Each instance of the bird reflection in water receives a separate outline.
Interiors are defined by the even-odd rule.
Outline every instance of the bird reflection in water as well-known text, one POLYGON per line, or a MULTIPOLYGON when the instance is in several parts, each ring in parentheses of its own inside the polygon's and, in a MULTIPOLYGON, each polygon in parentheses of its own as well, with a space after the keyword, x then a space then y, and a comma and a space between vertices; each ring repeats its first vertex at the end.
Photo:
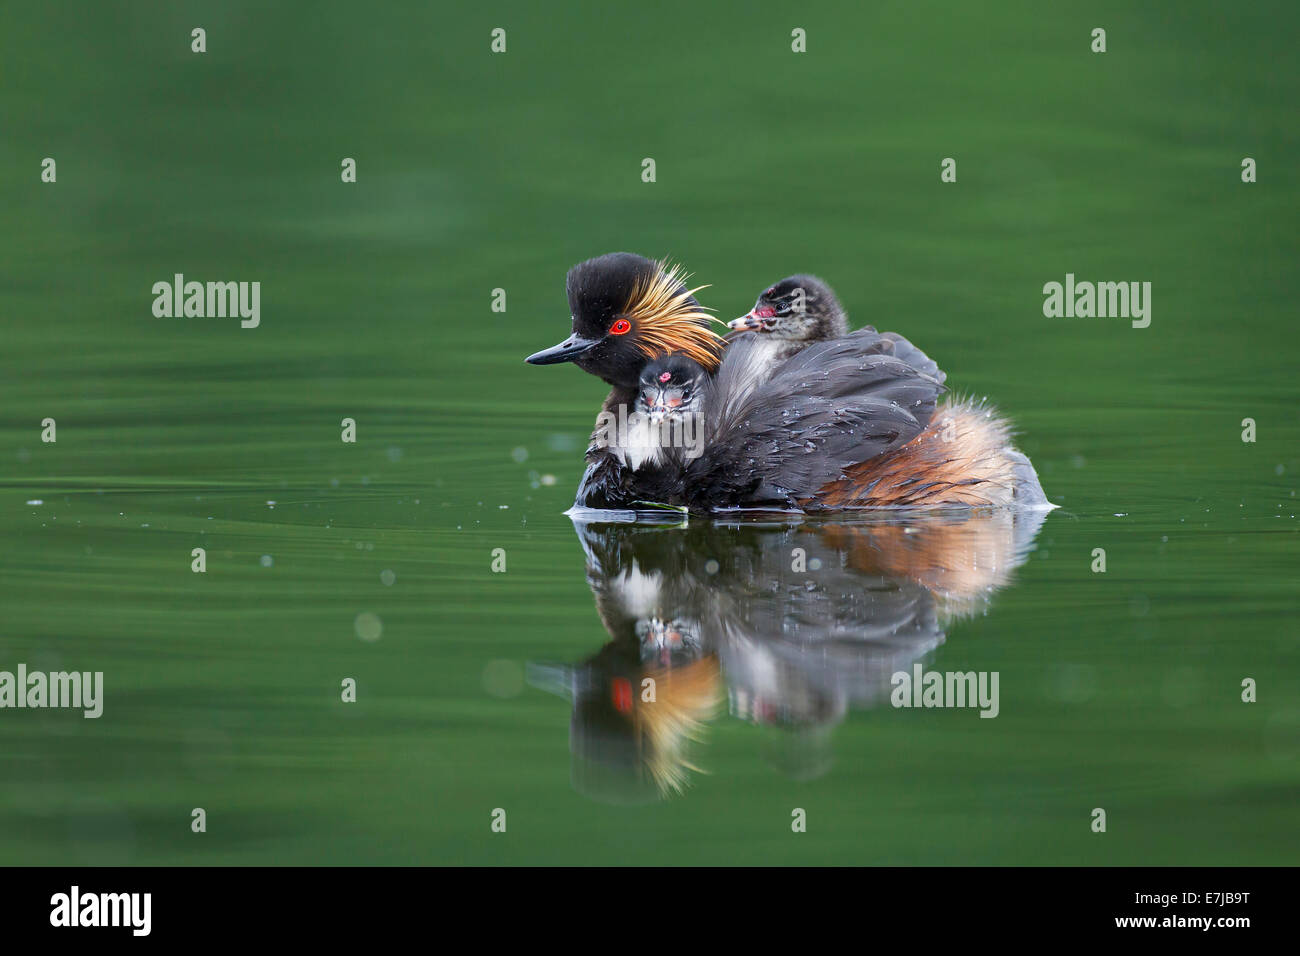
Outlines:
POLYGON ((964 511, 947 514, 864 516, 827 522, 755 523, 696 522, 671 527, 575 520, 596 608, 611 640, 579 664, 530 664, 529 683, 571 699, 570 741, 574 788, 596 800, 642 803, 683 791, 698 766, 693 757, 708 724, 725 709, 735 718, 780 731, 767 757, 786 775, 807 779, 826 773, 831 763, 830 735, 851 709, 888 703, 893 674, 924 658, 943 642, 950 623, 983 612, 1031 549, 1046 512, 964 511))

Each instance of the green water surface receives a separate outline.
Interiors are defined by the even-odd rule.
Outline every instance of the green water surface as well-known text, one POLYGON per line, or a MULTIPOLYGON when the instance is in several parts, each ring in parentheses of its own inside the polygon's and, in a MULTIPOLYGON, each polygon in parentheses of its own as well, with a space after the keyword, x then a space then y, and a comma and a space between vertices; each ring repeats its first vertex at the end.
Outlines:
MULTIPOLYGON (((105 712, 0 709, 0 864, 832 863, 837 864, 1294 864, 1300 793, 1300 651, 1297 647, 1296 350, 1300 127, 1294 3, 1025 3, 535 5, 159 3, 9 5, 0 15, 0 669, 103 671, 105 712), (696 727, 684 789, 622 804, 584 787, 573 703, 556 683, 616 640, 596 612, 589 555, 567 516, 603 385, 572 367, 528 368, 521 358, 568 334, 563 274, 575 261, 618 248, 686 262, 722 319, 741 314, 771 280, 806 269, 829 279, 855 322, 902 332, 940 362, 957 391, 991 398, 1011 417, 1055 504, 1023 558, 917 657, 928 669, 1000 673, 999 717, 850 701, 814 727, 747 715, 734 657, 722 658, 718 710, 696 727), (179 272, 198 280, 261 281, 261 322, 153 317, 151 286, 179 272), (1151 323, 1044 317, 1042 285, 1065 277, 1153 283, 1151 323), (507 29, 507 53, 490 53, 492 28, 507 29), (340 182, 342 158, 357 159, 358 182, 340 182), (957 182, 940 183, 942 158, 957 159, 957 182), (1107 29, 1107 53, 1089 52, 1096 26, 1107 29), (195 26, 207 29, 207 53, 189 50, 195 26), (793 28, 807 30, 807 53, 790 52, 793 28), (57 182, 41 183, 42 158, 57 160, 57 182), (1242 158, 1257 161, 1258 182, 1241 182, 1242 158), (192 548, 206 549, 207 573, 191 571, 192 548), (192 809, 207 811, 207 833, 191 832, 192 809), (342 419, 357 422, 357 442, 340 441, 342 419)), ((687 564, 707 596, 694 610, 743 622, 750 577, 726 576, 798 531, 662 529, 615 533, 625 550, 613 570, 687 564)), ((845 551, 808 532, 830 557, 869 553, 889 567, 809 584, 794 641, 856 593, 943 595, 918 568, 895 574, 907 527, 845 551)), ((850 613, 849 642, 880 620, 873 606, 850 613)))

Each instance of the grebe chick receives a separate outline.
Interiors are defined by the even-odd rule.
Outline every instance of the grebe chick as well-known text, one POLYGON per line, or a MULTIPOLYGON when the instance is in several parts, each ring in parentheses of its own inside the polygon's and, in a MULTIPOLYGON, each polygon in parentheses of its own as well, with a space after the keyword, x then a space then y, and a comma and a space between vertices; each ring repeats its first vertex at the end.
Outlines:
POLYGON ((750 312, 729 322, 728 327, 733 331, 726 336, 729 342, 752 333, 757 338, 763 361, 769 366, 777 365, 813 343, 841 337, 848 333, 847 316, 835 293, 823 279, 807 274, 796 274, 781 280, 765 290, 759 297, 750 312))

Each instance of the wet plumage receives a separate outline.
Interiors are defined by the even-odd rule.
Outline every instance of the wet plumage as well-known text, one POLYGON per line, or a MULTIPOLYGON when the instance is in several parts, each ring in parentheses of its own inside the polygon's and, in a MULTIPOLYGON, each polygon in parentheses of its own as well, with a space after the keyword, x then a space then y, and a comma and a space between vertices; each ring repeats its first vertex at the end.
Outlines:
POLYGON ((631 508, 644 501, 678 504, 700 512, 734 509, 820 510, 904 505, 1047 506, 1030 461, 1011 445, 1009 425, 990 408, 968 402, 941 403, 946 375, 932 359, 901 335, 867 328, 844 334, 844 311, 827 285, 812 276, 792 276, 766 291, 752 314, 772 327, 735 336, 725 343, 707 327, 708 317, 676 268, 621 252, 582 263, 570 272, 568 288, 574 323, 571 339, 528 359, 536 365, 569 360, 613 385, 600 419, 627 413, 646 401, 646 373, 689 376, 695 396, 690 406, 671 410, 669 417, 703 409, 703 445, 688 455, 683 448, 656 446, 649 456, 620 446, 598 420, 575 504, 589 508, 631 508), (770 334, 784 337, 794 351, 773 362, 770 334))

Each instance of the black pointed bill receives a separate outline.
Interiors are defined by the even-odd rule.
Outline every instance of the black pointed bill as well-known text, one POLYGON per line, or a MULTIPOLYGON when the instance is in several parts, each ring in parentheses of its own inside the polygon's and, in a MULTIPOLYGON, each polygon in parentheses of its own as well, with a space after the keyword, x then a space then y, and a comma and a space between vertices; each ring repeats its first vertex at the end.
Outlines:
POLYGON ((563 362, 572 361, 599 343, 600 339, 589 339, 574 335, 568 339, 556 345, 533 354, 526 358, 527 363, 537 365, 559 364, 563 362))

